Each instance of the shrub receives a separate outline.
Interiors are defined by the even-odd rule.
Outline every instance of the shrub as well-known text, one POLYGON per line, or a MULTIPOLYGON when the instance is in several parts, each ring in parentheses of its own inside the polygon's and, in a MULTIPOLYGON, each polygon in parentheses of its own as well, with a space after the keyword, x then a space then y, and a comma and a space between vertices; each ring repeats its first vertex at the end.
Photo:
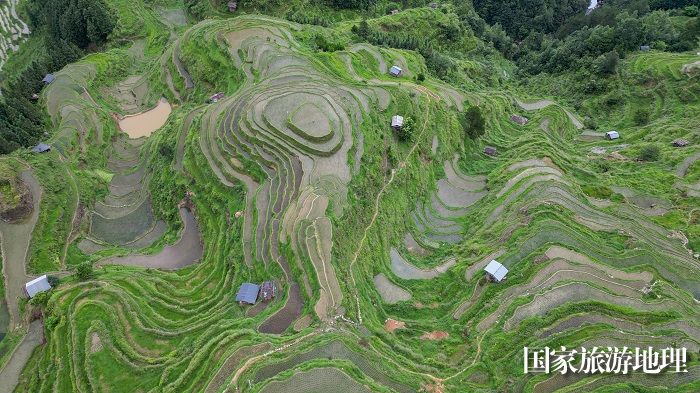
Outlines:
POLYGON ((661 153, 660 149, 657 145, 651 144, 643 146, 638 155, 638 159, 644 161, 657 161, 660 157, 661 153))
POLYGON ((89 279, 93 276, 93 272, 94 273, 92 264, 89 262, 84 262, 77 266, 76 273, 79 279, 81 280, 85 280, 89 279))
POLYGON ((160 155, 168 160, 172 160, 173 156, 174 158, 174 153, 173 148, 169 145, 165 144, 161 144, 159 147, 159 151, 160 155))
POLYGON ((411 140, 414 129, 415 122, 412 117, 405 117, 403 125, 400 129, 396 130, 397 135, 400 141, 404 142, 411 140))
POLYGON ((650 115, 648 110, 643 108, 641 108, 636 110, 633 116, 634 121, 636 125, 644 125, 648 123, 650 115))
POLYGON ((417 76, 417 80, 418 82, 422 82, 425 81, 425 75, 423 73, 419 73, 417 76))
POLYGON ((60 282, 60 280, 58 277, 50 275, 48 275, 47 278, 48 283, 50 284, 52 288, 54 288, 58 286, 60 282))
POLYGON ((30 304, 40 306, 45 306, 48 302, 50 295, 49 291, 44 291, 46 292, 41 292, 34 295, 29 302, 30 304))
POLYGON ((619 61, 619 54, 615 51, 611 51, 607 53, 602 55, 601 55, 595 60, 594 65, 597 72, 601 75, 610 75, 616 72, 617 65, 619 61))
POLYGON ((341 42, 333 40, 328 38, 322 34, 318 34, 315 38, 315 43, 318 48, 322 51, 327 52, 333 52, 345 49, 345 45, 341 42))
POLYGON ((604 173, 608 172, 612 168, 611 164, 607 161, 603 160, 595 162, 595 166, 596 170, 600 173, 604 173))
POLYGON ((481 112, 480 108, 476 106, 472 106, 462 115, 460 121, 466 136, 471 139, 477 139, 485 133, 485 120, 481 112))

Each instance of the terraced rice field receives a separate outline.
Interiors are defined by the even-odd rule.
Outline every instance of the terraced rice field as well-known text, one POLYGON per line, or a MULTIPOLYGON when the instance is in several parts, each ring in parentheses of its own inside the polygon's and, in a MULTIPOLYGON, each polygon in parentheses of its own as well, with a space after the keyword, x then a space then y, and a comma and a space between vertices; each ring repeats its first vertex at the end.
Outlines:
MULTIPOLYGON (((179 28, 158 54, 149 41, 130 53, 123 49, 89 57, 56 73, 58 79, 42 93, 54 128, 55 165, 92 180, 79 182, 82 211, 66 249, 66 269, 87 262, 96 268, 91 278, 65 277, 44 308, 46 342, 30 356, 17 380, 17 391, 204 392, 346 391, 350 392, 487 391, 625 390, 637 385, 697 391, 697 352, 700 348, 700 264, 683 232, 691 228, 693 197, 683 193, 697 178, 697 146, 668 153, 668 161, 653 164, 625 161, 603 173, 595 147, 627 149, 611 142, 583 138, 580 116, 553 100, 527 100, 502 87, 485 86, 467 91, 429 76, 422 84, 411 77, 427 71, 422 57, 415 52, 355 43, 338 52, 319 52, 309 41, 309 31, 328 31, 264 16, 242 15, 179 28), (522 346, 686 345, 690 350, 689 373, 678 379, 616 376, 570 378, 522 374, 522 346), (269 281, 279 284, 276 298, 248 308, 233 301, 241 283, 269 281), (459 119, 463 110, 479 104, 488 126, 482 139, 466 141, 459 119), (126 124, 112 113, 132 114, 155 107, 164 111, 151 123, 126 124), (133 56, 134 65, 108 79, 102 57, 133 56), (412 119, 414 127, 408 141, 399 141, 389 123, 396 113, 412 119), (482 269, 494 258, 510 269, 504 282, 487 281, 482 269), (679 185, 646 190, 638 178, 679 185), (406 71, 400 79, 387 75, 388 66, 397 63, 406 71), (510 120, 512 113, 523 113, 531 120, 521 127, 510 120), (204 102, 216 91, 226 92, 218 102, 204 102), (496 157, 483 154, 484 145, 498 148, 496 157), (388 332, 386 321, 395 321, 403 328, 388 332)), ((29 322, 19 312, 6 285, 6 297, 22 329, 29 322)), ((630 145, 652 134, 633 128, 625 130, 630 145)), ((682 84, 685 77, 656 61, 657 70, 682 84)), ((163 26, 181 25, 181 14, 163 13, 163 26)), ((641 55, 624 61, 627 67, 638 68, 652 60, 641 55)), ((690 139, 691 127, 673 135, 690 139)), ((37 164, 37 156, 26 155, 29 167, 37 164)), ((672 135, 658 137, 668 147, 672 135)), ((162 18, 149 8, 149 17, 162 18)))
POLYGON ((20 44, 27 39, 31 32, 27 24, 19 16, 17 12, 17 6, 20 0, 9 0, 0 5, 0 70, 12 52, 16 52, 19 48, 20 44))

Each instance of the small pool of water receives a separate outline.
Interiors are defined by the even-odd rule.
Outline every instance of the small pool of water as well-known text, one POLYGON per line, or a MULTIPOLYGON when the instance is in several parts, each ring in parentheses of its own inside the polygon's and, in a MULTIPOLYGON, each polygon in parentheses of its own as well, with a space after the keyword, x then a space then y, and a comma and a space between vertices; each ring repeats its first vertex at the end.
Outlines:
POLYGON ((160 128, 165 124, 172 110, 171 106, 165 99, 161 99, 154 108, 144 112, 135 115, 127 116, 119 120, 119 126, 121 130, 128 134, 130 138, 134 139, 142 137, 147 137, 160 128))

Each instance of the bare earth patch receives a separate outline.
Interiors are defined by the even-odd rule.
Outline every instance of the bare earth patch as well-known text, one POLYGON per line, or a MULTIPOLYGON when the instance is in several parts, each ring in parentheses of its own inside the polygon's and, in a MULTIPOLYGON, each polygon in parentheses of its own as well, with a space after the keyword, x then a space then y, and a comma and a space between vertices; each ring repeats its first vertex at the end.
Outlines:
POLYGON ((430 384, 422 384, 421 386, 421 390, 422 392, 431 393, 444 393, 445 389, 444 384, 440 381, 435 381, 434 383, 430 384))
POLYGON ((384 327, 386 331, 392 333, 396 330, 405 328, 405 322, 396 320, 389 318, 385 321, 384 327))
POLYGON ((445 339, 449 337, 449 333, 448 332, 440 331, 432 331, 434 332, 430 332, 424 333, 421 337, 421 339, 435 341, 437 341, 445 339))
POLYGON ((95 353, 99 351, 103 348, 100 338, 96 331, 91 334, 91 344, 90 353, 95 353))

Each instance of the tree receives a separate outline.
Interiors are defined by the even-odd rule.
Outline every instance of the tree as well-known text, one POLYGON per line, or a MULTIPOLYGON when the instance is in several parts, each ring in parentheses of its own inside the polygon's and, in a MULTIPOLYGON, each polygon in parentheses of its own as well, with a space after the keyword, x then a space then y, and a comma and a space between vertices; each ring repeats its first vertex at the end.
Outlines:
POLYGON ((602 75, 610 75, 615 73, 617 65, 619 60, 619 56, 617 52, 613 50, 605 54, 600 56, 596 59, 594 64, 597 72, 602 75))
POLYGON ((366 19, 363 19, 360 23, 359 27, 358 28, 358 34, 360 37, 367 38, 370 32, 370 28, 368 24, 366 19))
POLYGON ((366 9, 375 4, 376 4, 376 0, 331 0, 331 4, 337 8, 346 9, 366 9))
POLYGON ((76 273, 77 275, 80 280, 86 280, 90 279, 93 275, 94 272, 92 264, 89 262, 84 262, 77 266, 76 273))
POLYGON ((110 19, 105 6, 99 1, 89 0, 88 5, 83 11, 83 15, 86 25, 86 36, 89 42, 99 45, 104 43, 114 27, 114 23, 110 19))
POLYGON ((647 144, 639 151, 638 159, 642 161, 657 161, 660 157, 661 153, 660 149, 657 145, 653 144, 647 144))
POLYGON ((412 117, 406 117, 402 126, 396 130, 397 135, 400 141, 403 142, 411 140, 413 135, 414 128, 415 122, 412 117))
POLYGON ((50 298, 50 292, 48 291, 44 291, 42 292, 36 293, 31 299, 29 303, 33 305, 42 306, 46 306, 50 298))
POLYGON ((462 125, 466 137, 472 139, 476 139, 485 134, 485 120, 479 107, 476 106, 472 106, 462 115, 460 121, 462 125))
POLYGON ((52 275, 48 275, 47 278, 47 280, 49 284, 53 288, 57 287, 59 285, 60 281, 61 280, 57 277, 52 275))

